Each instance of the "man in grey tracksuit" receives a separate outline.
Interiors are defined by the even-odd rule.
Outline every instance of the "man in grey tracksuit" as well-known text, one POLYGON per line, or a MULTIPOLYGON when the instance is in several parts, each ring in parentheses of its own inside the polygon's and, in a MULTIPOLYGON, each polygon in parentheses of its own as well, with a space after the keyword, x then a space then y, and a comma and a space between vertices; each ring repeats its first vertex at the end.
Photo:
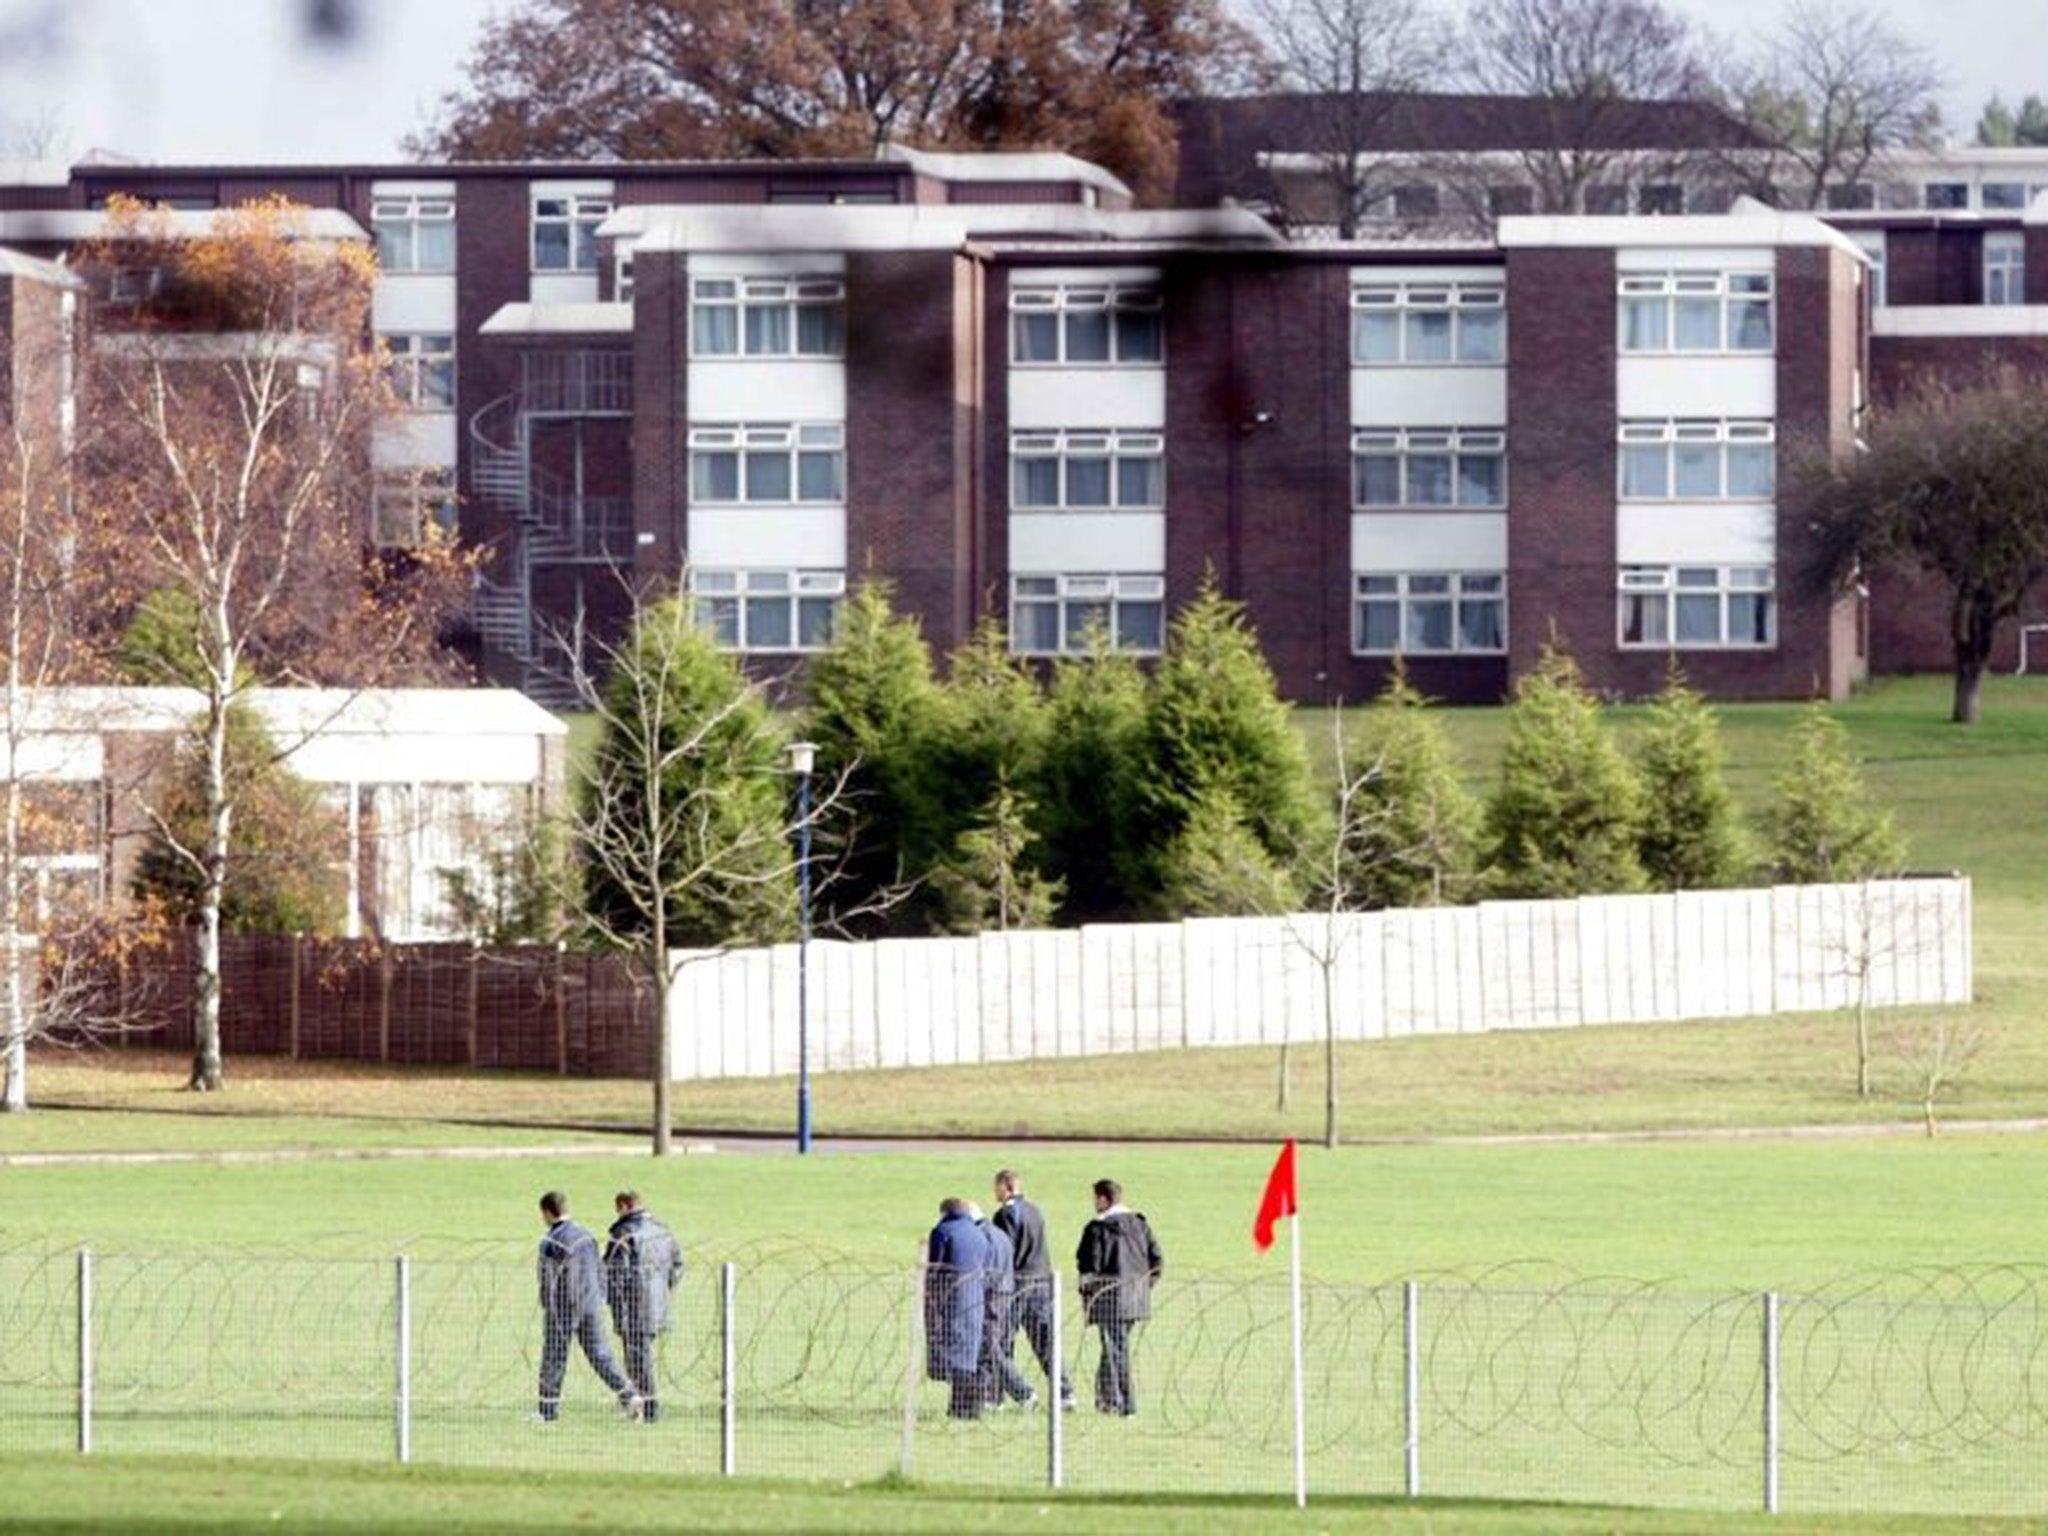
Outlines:
POLYGON ((642 1399, 615 1360, 601 1328, 606 1289, 596 1241, 588 1231, 568 1218, 566 1197, 552 1189, 541 1196, 539 1206, 548 1229, 539 1246, 536 1272, 545 1332, 540 1366, 538 1418, 552 1423, 559 1414, 561 1388, 572 1337, 580 1345, 589 1363, 631 1417, 640 1417, 642 1399))
POLYGON ((670 1327, 673 1296, 683 1277, 684 1262, 680 1246, 671 1231, 647 1211, 637 1191, 627 1190, 615 1196, 616 1219, 610 1228, 603 1257, 608 1306, 625 1356, 626 1372, 643 1401, 643 1417, 651 1422, 660 1415, 655 1370, 656 1338, 670 1327))

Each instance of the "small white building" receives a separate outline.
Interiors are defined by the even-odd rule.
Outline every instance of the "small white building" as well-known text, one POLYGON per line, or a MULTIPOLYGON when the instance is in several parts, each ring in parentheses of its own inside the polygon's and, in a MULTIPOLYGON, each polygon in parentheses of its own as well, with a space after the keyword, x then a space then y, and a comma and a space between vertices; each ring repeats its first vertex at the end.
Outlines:
MULTIPOLYGON (((242 696, 271 730, 291 771, 322 790, 348 826, 348 935, 411 941, 451 936, 447 871, 483 872, 491 854, 516 846, 563 794, 567 726, 523 695, 506 689, 264 689, 242 696)), ((125 900, 135 859, 151 834, 145 807, 186 745, 205 703, 198 692, 179 688, 82 686, 28 690, 20 717, 10 722, 0 700, 0 772, 14 773, 71 824, 72 835, 39 838, 32 859, 45 905, 63 889, 118 903, 125 900)))

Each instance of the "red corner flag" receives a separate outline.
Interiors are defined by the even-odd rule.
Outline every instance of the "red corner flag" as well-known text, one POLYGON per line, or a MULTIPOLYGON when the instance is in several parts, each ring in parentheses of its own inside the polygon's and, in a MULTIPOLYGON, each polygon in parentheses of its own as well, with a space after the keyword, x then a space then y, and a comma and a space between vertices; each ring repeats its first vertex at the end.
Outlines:
POLYGON ((1290 1137, 1283 1147, 1269 1175, 1257 1215, 1253 1233, 1255 1246, 1261 1253, 1273 1246, 1275 1222, 1284 1217, 1297 1216, 1299 1209, 1296 1175, 1296 1141, 1290 1137))

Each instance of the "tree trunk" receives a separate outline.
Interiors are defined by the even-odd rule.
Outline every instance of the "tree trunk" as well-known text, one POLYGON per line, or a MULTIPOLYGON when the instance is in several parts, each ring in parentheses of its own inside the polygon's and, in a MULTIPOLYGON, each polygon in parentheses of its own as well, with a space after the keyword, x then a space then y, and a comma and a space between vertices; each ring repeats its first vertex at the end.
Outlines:
POLYGON ((657 1157, 667 1157, 672 1151, 673 1127, 673 1045, 670 1029, 668 1001, 671 981, 669 953, 665 935, 658 928, 654 939, 655 987, 655 1042, 653 1074, 653 1125, 652 1154, 657 1157))
POLYGON ((1954 723, 1972 725, 1980 723, 1982 682, 1989 667, 1996 630, 1996 611, 1988 604, 1964 594, 1958 594, 1952 620, 1954 647, 1954 692, 1952 719, 1954 723))
MULTIPOLYGON (((1337 1070, 1337 1038, 1334 976, 1336 957, 1333 949, 1326 948, 1323 967, 1323 995, 1325 1022, 1324 1060, 1325 1076, 1325 1120, 1324 1145, 1334 1150, 1339 1144, 1339 1092, 1337 1070)), ((1326 929, 1325 941, 1327 947, 1331 936, 1326 929)))
POLYGON ((1856 1007, 1857 1093, 1859 1099, 1869 1099, 1870 1093, 1869 997, 1868 970, 1860 984, 1856 1007))
POLYGON ((1277 1098, 1277 1107, 1281 1112, 1289 1109, 1291 1102, 1291 1043, 1284 1039, 1279 1048, 1279 1062, 1277 1098))
POLYGON ((1959 724, 1974 725, 1981 722, 1981 700, 1982 684, 1987 667, 1986 660, 1974 657, 1968 658, 1959 653, 1956 661, 1952 721, 1959 724))
MULTIPOLYGON (((21 905, 19 858, 21 793, 18 774, 9 773, 5 790, 4 864, 0 864, 0 877, 5 879, 5 939, 7 946, 4 1005, 6 1036, 4 1097, 0 1097, 0 1112, 19 1113, 28 1110, 26 1049, 29 1031, 29 1004, 23 975, 26 963, 21 905)), ((18 749, 19 735, 13 730, 17 692, 10 666, 8 746, 18 749)))
POLYGON ((210 698, 207 728, 207 833, 202 854, 202 889, 194 1006, 195 1055, 188 1086, 192 1091, 213 1092, 225 1086, 221 1044, 221 924, 232 810, 226 784, 227 699, 223 694, 210 698))

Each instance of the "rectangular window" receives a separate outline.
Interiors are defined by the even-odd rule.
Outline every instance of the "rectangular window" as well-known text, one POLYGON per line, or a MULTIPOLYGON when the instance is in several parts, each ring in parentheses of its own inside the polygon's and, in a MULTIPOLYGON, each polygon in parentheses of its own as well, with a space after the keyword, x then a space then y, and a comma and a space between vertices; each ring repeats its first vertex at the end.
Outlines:
POLYGON ((845 436, 842 424, 741 424, 694 427, 689 432, 692 502, 699 504, 750 504, 755 505, 838 504, 845 500, 845 436))
POLYGON ((451 197, 377 197, 372 202, 372 220, 380 268, 386 273, 451 273, 455 266, 455 203, 451 197))
POLYGON ((1969 206, 1969 185, 1961 182, 1930 182, 1923 184, 1923 206, 1931 210, 1966 210, 1969 206))
POLYGON ((1622 274, 1618 281, 1620 351, 1631 354, 1660 353, 1770 353, 1774 345, 1774 278, 1770 272, 1685 272, 1622 274))
POLYGON ((1488 213, 1496 218, 1534 214, 1535 205, 1534 188, 1524 185, 1493 185, 1486 189, 1488 213))
POLYGON ((1505 289, 1500 283, 1415 283, 1355 284, 1351 290, 1352 360, 1355 365, 1497 365, 1505 362, 1505 289))
POLYGON ((1506 505, 1505 433, 1470 429, 1407 428, 1358 430, 1353 433, 1353 505, 1357 508, 1499 508, 1506 505))
POLYGON ((1156 432, 1067 430, 1063 432, 1020 432, 1011 434, 1011 506, 1013 511, 1052 510, 1119 511, 1164 509, 1164 436, 1156 432))
POLYGON ((2027 189, 2024 183, 1998 182, 1987 182, 1981 185, 1980 193, 1981 207, 1986 210, 2024 210, 2027 202, 2027 189))
POLYGON ((1709 419, 1625 420, 1619 424, 1618 493, 1623 501, 1769 500, 1774 495, 1775 431, 1773 422, 1709 419))
POLYGON ((401 403, 409 408, 428 411, 453 410, 456 396, 455 340, 452 335, 400 333, 382 337, 389 351, 391 381, 401 403))
POLYGON ((786 653, 824 650, 833 643, 845 587, 843 571, 761 569, 691 570, 689 585, 694 616, 722 648, 745 652, 786 653))
POLYGON ((2023 234, 2002 233, 1986 233, 1983 244, 1983 303, 1993 306, 2018 305, 2025 302, 2025 252, 2023 234))
POLYGON ((1676 183, 1647 183, 1639 187, 1637 194, 1637 209, 1640 214, 1666 216, 1683 214, 1686 210, 1686 198, 1684 185, 1676 183))
POLYGON ((1011 362, 1017 366, 1088 366, 1155 367, 1163 364, 1163 299, 1153 285, 1032 284, 1022 280, 1010 290, 1011 362))
POLYGON ((1708 649, 1765 649, 1775 644, 1775 568, 1771 566, 1700 566, 1622 566, 1618 576, 1618 638, 1624 648, 1708 649))
POLYGON ((1099 639, 1115 650, 1152 655, 1163 649, 1165 629, 1165 581, 1159 576, 1099 574, 1013 576, 1011 583, 1010 641, 1013 652, 1025 655, 1052 655, 1085 651, 1099 639))
POLYGON ((845 352, 845 285, 838 276, 796 276, 787 278, 707 277, 692 279, 691 355, 696 358, 841 358, 845 352))
POLYGON ((612 198, 578 195, 535 197, 532 202, 531 233, 532 268, 536 272, 597 272, 599 262, 598 226, 614 211, 612 198))
POLYGON ((378 475, 375 492, 374 537, 378 546, 408 548, 441 539, 452 539, 457 531, 457 504, 453 468, 438 467, 425 469, 389 472, 378 475))
POLYGON ((1498 654, 1507 647, 1505 575, 1498 572, 1355 573, 1353 643, 1357 654, 1498 654))

